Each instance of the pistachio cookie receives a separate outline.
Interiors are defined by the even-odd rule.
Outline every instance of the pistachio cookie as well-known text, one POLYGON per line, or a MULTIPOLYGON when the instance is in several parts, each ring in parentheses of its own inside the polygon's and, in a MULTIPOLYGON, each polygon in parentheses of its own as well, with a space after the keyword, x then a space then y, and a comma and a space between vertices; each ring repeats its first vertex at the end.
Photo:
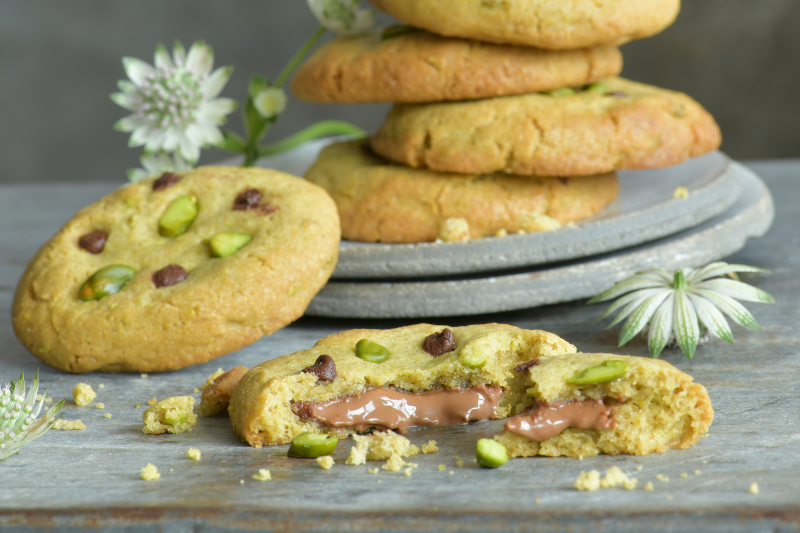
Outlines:
POLYGON ((372 141, 371 147, 381 156, 417 168, 428 168, 442 172, 477 173, 502 172, 527 175, 570 176, 598 174, 620 169, 643 169, 665 167, 714 150, 721 144, 719 128, 709 113, 687 95, 619 78, 613 77, 580 90, 566 89, 550 93, 509 96, 470 102, 395 105, 372 141))
POLYGON ((653 35, 668 27, 675 19, 680 8, 680 0, 577 0, 563 1, 541 0, 390 0, 369 0, 378 8, 406 23, 441 35, 559 50, 579 48, 601 44, 619 44, 653 35))
POLYGON ((383 31, 339 37, 321 46, 297 71, 291 89, 299 99, 322 103, 407 102, 436 102, 450 100, 466 100, 550 90, 565 86, 585 85, 604 77, 620 74, 623 56, 615 46, 603 46, 567 51, 547 51, 534 48, 493 44, 440 36, 406 27, 390 27, 383 31), (403 33, 393 36, 392 31, 403 33))
POLYGON ((17 337, 32 353, 50 365, 69 372, 108 371, 154 371, 178 369, 223 355, 249 344, 297 319, 332 274, 337 258, 340 229, 335 205, 321 188, 294 176, 271 170, 224 167, 202 167, 187 172, 143 180, 120 189, 78 212, 31 260, 17 287, 12 318, 17 337))
POLYGON ((684 449, 696 444, 709 427, 714 415, 710 400, 704 386, 692 382, 692 378, 666 362, 657 359, 600 354, 577 353, 555 358, 543 358, 528 370, 531 396, 534 403, 506 422, 504 433, 494 438, 506 447, 510 457, 541 455, 583 457, 599 454, 627 454, 644 455, 673 448, 684 449))
POLYGON ((265 362, 250 370, 237 385, 230 402, 229 413, 236 434, 252 446, 286 444, 302 432, 329 433, 341 436, 371 428, 404 430, 413 425, 450 425, 504 417, 530 406, 534 400, 524 392, 528 386, 527 373, 514 370, 527 362, 575 352, 575 347, 551 333, 498 324, 451 327, 419 324, 390 330, 350 330, 323 338, 312 348, 265 362))
POLYGON ((323 149, 315 163, 306 173, 306 179, 325 189, 338 205, 343 238, 355 241, 409 243, 432 241, 441 236, 448 220, 463 219, 467 225, 468 239, 522 231, 538 231, 557 228, 564 224, 595 214, 615 199, 620 185, 615 173, 592 176, 565 178, 529 176, 445 174, 422 169, 414 169, 392 163, 375 155, 370 151, 366 139, 332 144, 323 149), (550 225, 542 226, 542 220, 548 221, 550 225))

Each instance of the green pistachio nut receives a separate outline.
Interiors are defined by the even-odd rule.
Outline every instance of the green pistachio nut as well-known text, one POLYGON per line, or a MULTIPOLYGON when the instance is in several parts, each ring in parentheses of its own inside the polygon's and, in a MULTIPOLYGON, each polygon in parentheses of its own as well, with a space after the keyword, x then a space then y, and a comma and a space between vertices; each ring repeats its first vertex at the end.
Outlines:
POLYGON ((163 424, 175 426, 186 421, 189 415, 185 412, 178 412, 168 411, 162 420, 163 424))
POLYGON ((338 438, 333 438, 326 434, 322 434, 309 432, 303 432, 294 437, 289 448, 288 453, 288 457, 314 458, 331 454, 335 449, 338 442, 338 438))
POLYGON ((602 95, 609 94, 609 89, 605 84, 601 82, 595 82, 586 87, 585 91, 602 95))
POLYGON ((181 235, 186 232, 196 217, 198 212, 198 205, 196 197, 190 195, 186 195, 178 198, 171 202, 162 216, 159 221, 159 234, 165 237, 173 238, 181 235))
POLYGON ((498 468, 506 463, 509 458, 506 448, 500 443, 494 440, 485 438, 478 440, 476 450, 476 458, 479 466, 486 468, 498 468))
POLYGON ((560 97, 573 96, 577 93, 573 88, 567 87, 563 87, 561 88, 545 92, 544 94, 555 97, 560 97))
POLYGON ((250 242, 251 238, 249 235, 242 233, 230 232, 216 233, 210 241, 210 246, 213 257, 227 257, 235 253, 250 242))
POLYGON ((609 360, 595 366, 587 368, 577 373, 565 382, 575 385, 591 385, 609 382, 621 377, 627 372, 628 366, 624 361, 616 360, 609 360))
POLYGON ((383 346, 367 339, 361 339, 356 344, 356 355, 364 361, 374 363, 381 363, 388 359, 390 355, 389 350, 383 346))
POLYGON ((480 349, 481 347, 480 343, 476 344, 467 344, 461 351, 458 357, 460 363, 467 368, 472 369, 479 369, 486 365, 487 361, 487 357, 483 350, 480 349))
POLYGON ((127 284, 137 271, 126 265, 111 265, 103 268, 94 273, 81 287, 79 294, 80 299, 85 301, 98 300, 106 296, 119 292, 125 284, 127 284))

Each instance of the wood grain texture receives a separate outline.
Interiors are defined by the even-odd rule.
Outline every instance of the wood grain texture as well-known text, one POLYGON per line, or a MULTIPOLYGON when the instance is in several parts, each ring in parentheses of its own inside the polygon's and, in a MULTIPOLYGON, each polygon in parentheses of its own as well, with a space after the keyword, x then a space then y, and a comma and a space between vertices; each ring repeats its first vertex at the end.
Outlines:
MULTIPOLYGON (((661 355, 707 387, 717 414, 708 437, 690 449, 643 457, 601 456, 581 461, 564 458, 515 459, 499 470, 480 470, 472 461, 476 439, 495 434, 502 421, 410 431, 409 438, 417 444, 436 439, 440 452, 414 457, 419 466, 410 477, 383 471, 373 476, 366 471, 376 465, 353 467, 343 465, 351 443, 342 441, 334 455, 337 465, 325 472, 312 461, 286 458, 286 446, 255 449, 238 442, 225 418, 201 418, 192 433, 154 436, 141 434, 141 415, 149 398, 193 393, 217 367, 252 366, 269 358, 309 347, 320 337, 348 328, 393 327, 410 323, 402 320, 345 320, 304 318, 253 345, 215 361, 165 374, 68 375, 43 366, 14 339, 9 316, 13 289, 30 256, 76 210, 117 185, 2 186, 0 190, 0 304, 7 318, 0 322, 0 373, 5 380, 40 370, 41 381, 56 398, 71 398, 70 391, 79 380, 92 384, 105 409, 67 405, 65 419, 83 419, 87 431, 51 431, 0 465, 0 529, 71 531, 82 526, 120 531, 209 531, 241 529, 308 531, 390 530, 395 531, 542 531, 606 529, 616 531, 797 531, 800 527, 800 394, 800 338, 797 334, 800 260, 800 181, 800 160, 752 165, 769 185, 776 202, 776 222, 766 237, 751 241, 729 261, 767 267, 773 275, 742 277, 777 297, 776 305, 749 305, 764 331, 754 333, 735 326, 736 344, 713 343, 701 346, 692 362, 674 349, 661 355), (640 481, 638 490, 607 489, 592 493, 577 492, 571 485, 581 471, 616 466, 640 481), (154 483, 139 480, 139 469, 150 461, 163 475, 154 483), (274 481, 260 482, 249 478, 260 468, 269 468, 274 481), (185 456, 189 446, 203 450, 203 461, 195 462, 185 456), (759 482, 760 495, 747 492, 752 482, 759 482), (650 480, 655 486, 653 493, 640 490, 650 480), (455 465, 456 454, 467 461, 462 469, 455 465), (670 482, 657 481, 656 474, 668 476, 670 482)), ((617 333, 590 324, 603 307, 576 302, 517 312, 440 320, 451 325, 496 321, 553 331, 584 351, 615 352, 617 333)), ((646 356, 646 343, 637 339, 618 353, 646 356)))

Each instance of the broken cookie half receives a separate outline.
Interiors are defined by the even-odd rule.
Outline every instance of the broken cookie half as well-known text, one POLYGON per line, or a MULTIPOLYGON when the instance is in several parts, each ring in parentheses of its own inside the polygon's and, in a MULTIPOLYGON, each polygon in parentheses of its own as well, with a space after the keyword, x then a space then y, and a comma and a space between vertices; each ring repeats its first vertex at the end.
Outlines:
POLYGON ((338 437, 370 429, 403 431, 410 426, 443 426, 504 417, 521 412, 533 405, 535 398, 525 392, 529 387, 528 370, 540 362, 575 352, 575 347, 553 334, 538 330, 526 330, 502 324, 491 324, 456 327, 420 324, 389 330, 350 330, 323 338, 313 348, 262 363, 245 374, 233 393, 228 410, 236 434, 252 446, 286 444, 302 432, 330 433, 338 437))
POLYGON ((662 360, 604 354, 573 353, 556 358, 542 359, 539 364, 529 369, 529 377, 531 404, 507 420, 502 434, 494 438, 507 448, 510 457, 521 457, 537 455, 583 457, 601 454, 626 454, 645 455, 673 448, 684 449, 694 445, 709 428, 714 415, 707 391, 702 385, 694 383, 690 376, 662 360))

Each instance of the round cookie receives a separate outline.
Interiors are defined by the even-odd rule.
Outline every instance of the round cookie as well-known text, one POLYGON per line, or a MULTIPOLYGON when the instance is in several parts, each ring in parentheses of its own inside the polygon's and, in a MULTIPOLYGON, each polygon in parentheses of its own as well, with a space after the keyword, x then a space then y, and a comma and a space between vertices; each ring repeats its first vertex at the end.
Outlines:
POLYGON ((536 94, 502 97, 470 102, 430 104, 401 104, 394 106, 383 125, 372 139, 371 146, 379 155, 411 167, 470 174, 500 172, 529 175, 570 176, 598 174, 620 169, 643 169, 669 166, 716 149, 721 144, 721 134, 713 118, 705 109, 685 94, 613 77, 601 82, 608 92, 604 94, 583 89, 571 96, 536 94))
POLYGON ((661 31, 674 21, 680 8, 680 0, 437 0, 369 0, 378 8, 406 23, 441 35, 559 50, 579 48, 601 44, 619 44, 653 35, 661 31))
POLYGON ((411 28, 410 32, 386 38, 380 31, 335 38, 322 46, 298 69, 292 83, 292 91, 299 99, 321 103, 400 102, 412 103, 475 99, 550 90, 565 86, 585 85, 605 77, 619 74, 622 68, 622 55, 615 46, 602 46, 566 51, 547 51, 534 48, 493 44, 435 35, 411 28))
POLYGON ((332 144, 324 148, 316 161, 306 173, 306 179, 325 189, 337 204, 341 221, 343 238, 357 241, 410 243, 435 241, 447 219, 462 218, 468 222, 470 238, 493 236, 502 230, 512 233, 537 230, 537 217, 543 216, 563 224, 595 214, 615 199, 620 185, 615 173, 567 178, 529 176, 448 174, 410 168, 392 163, 375 155, 370 151, 366 139, 332 144))
POLYGON ((78 212, 31 260, 17 287, 13 310, 14 329, 22 344, 46 363, 67 372, 110 371, 157 371, 177 369, 212 359, 247 345, 297 319, 330 276, 336 264, 340 231, 335 205, 323 190, 295 176, 271 170, 228 167, 201 167, 190 171, 144 180, 122 188, 78 212), (97 271, 111 265, 128 265, 136 274, 118 291, 95 300, 83 284, 97 271), (193 196, 197 199, 198 213, 184 234, 164 238, 161 219, 176 200, 193 196), (212 258, 210 241, 217 233, 242 233, 252 239, 232 255, 212 258), (101 247, 91 235, 106 234, 101 247))
MULTIPOLYGON (((535 360, 575 352, 575 347, 553 334, 538 330, 526 330, 503 324, 489 324, 450 328, 427 324, 418 324, 389 330, 349 330, 323 338, 310 349, 279 357, 257 365, 242 378, 233 393, 228 410, 235 433, 252 446, 284 444, 301 432, 329 432, 323 424, 304 415, 302 404, 327 402, 374 390, 392 390, 419 393, 430 391, 464 390, 476 386, 492 386, 505 388, 493 418, 501 418, 530 405, 533 400, 524 392, 529 385, 525 368, 535 360), (380 363, 364 361, 357 356, 357 345, 362 338, 379 344, 388 350, 389 357, 380 363), (438 350, 427 339, 444 333, 447 328, 451 333, 449 345, 438 350), (310 372, 327 355, 327 365, 332 372, 310 372)), ((352 426, 336 429, 333 433, 343 436, 353 432, 352 426)))

